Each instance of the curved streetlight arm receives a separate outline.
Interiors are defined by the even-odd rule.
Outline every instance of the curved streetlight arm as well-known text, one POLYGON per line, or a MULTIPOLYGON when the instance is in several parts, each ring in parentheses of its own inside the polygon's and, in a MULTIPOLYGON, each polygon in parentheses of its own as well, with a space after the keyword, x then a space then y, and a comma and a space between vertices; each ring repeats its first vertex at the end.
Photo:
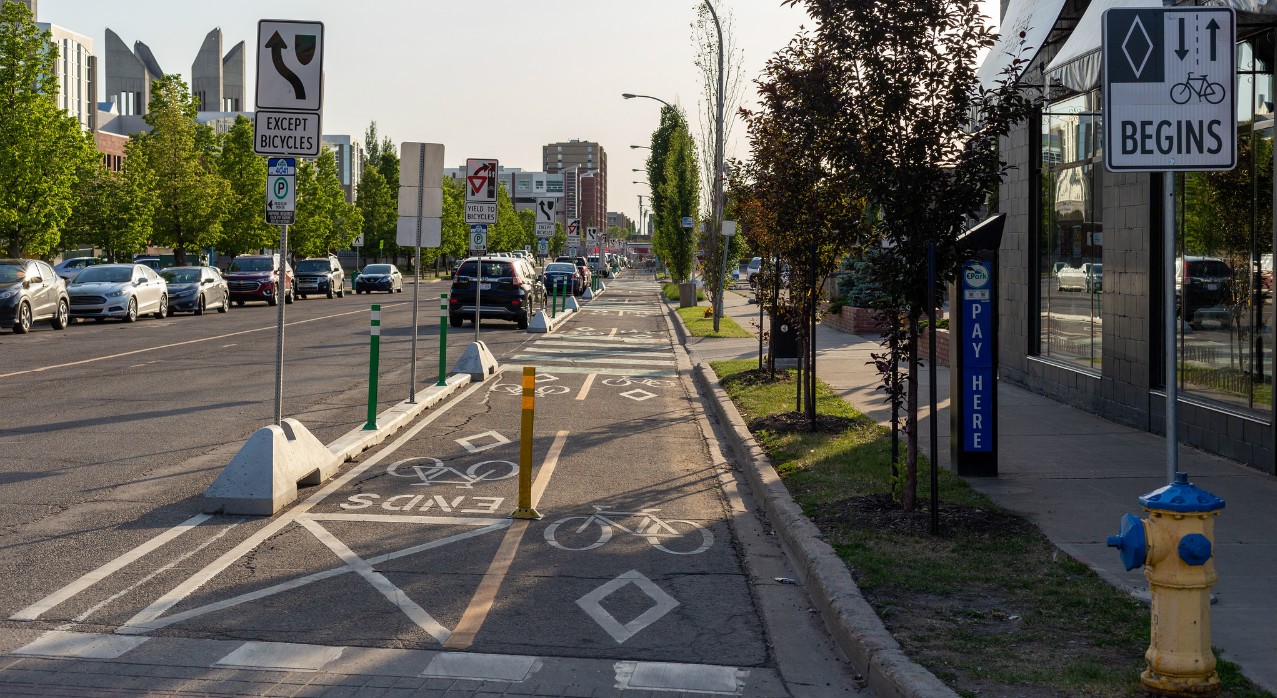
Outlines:
POLYGON ((623 93, 622 97, 626 99, 643 98, 655 100, 672 109, 675 108, 671 104, 659 98, 653 96, 628 93, 623 93))

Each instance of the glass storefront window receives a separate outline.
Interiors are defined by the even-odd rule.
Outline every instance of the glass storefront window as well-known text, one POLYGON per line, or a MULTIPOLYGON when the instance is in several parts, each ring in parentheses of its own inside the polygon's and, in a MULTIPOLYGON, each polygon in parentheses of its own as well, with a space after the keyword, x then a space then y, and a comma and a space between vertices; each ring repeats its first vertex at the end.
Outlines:
POLYGON ((1233 171, 1190 173, 1178 176, 1179 212, 1176 269, 1177 309, 1180 319, 1177 342, 1179 388, 1189 394, 1267 413, 1272 406, 1273 334, 1273 137, 1272 76, 1270 67, 1255 59, 1249 42, 1238 45, 1238 167, 1233 171))
POLYGON ((1039 354, 1098 372, 1101 366, 1103 265, 1102 184, 1102 117, 1099 113, 1099 94, 1091 93, 1052 103, 1042 116, 1042 150, 1041 159, 1042 216, 1039 269, 1041 330, 1039 354))

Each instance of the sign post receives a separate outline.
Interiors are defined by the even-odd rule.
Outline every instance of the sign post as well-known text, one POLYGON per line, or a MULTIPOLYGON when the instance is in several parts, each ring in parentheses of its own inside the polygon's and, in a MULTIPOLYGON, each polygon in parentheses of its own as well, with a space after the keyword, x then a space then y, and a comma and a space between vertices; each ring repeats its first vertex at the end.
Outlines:
POLYGON ((278 304, 274 417, 277 425, 282 423, 283 371, 285 308, 288 291, 288 227, 294 219, 296 157, 313 158, 319 156, 323 101, 324 26, 322 22, 287 20, 261 20, 258 25, 256 98, 255 102, 254 151, 261 156, 285 156, 268 163, 268 168, 267 222, 280 225, 276 294, 278 304))
POLYGON ((497 223, 498 161, 490 158, 470 158, 466 160, 465 176, 465 223, 471 224, 470 245, 472 251, 477 251, 475 282, 475 342, 479 342, 480 332, 480 300, 483 280, 482 265, 482 252, 486 251, 488 226, 497 223))
POLYGON ((1105 133, 1104 164, 1109 171, 1162 172, 1163 226, 1163 282, 1166 460, 1167 482, 1174 483, 1178 469, 1178 402, 1176 337, 1178 333, 1175 272, 1176 239, 1175 172, 1232 170, 1236 164, 1236 134, 1235 63, 1236 17, 1232 8, 1190 7, 1142 9, 1114 8, 1104 11, 1102 26, 1105 133))
POLYGON ((414 247, 414 281, 408 402, 415 404, 419 308, 421 281, 421 247, 438 248, 441 244, 442 188, 442 168, 444 160, 444 145, 404 141, 401 145, 399 204, 397 231, 397 245, 414 247))

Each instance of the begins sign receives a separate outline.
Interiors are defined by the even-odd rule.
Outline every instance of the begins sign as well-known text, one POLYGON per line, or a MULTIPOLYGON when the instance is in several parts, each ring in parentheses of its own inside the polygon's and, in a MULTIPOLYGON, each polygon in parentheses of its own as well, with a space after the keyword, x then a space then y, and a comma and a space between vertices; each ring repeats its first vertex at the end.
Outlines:
POLYGON ((1236 163, 1235 36, 1235 11, 1223 7, 1189 7, 1165 8, 1112 8, 1103 13, 1104 119, 1104 161, 1110 171, 1232 170, 1236 163))

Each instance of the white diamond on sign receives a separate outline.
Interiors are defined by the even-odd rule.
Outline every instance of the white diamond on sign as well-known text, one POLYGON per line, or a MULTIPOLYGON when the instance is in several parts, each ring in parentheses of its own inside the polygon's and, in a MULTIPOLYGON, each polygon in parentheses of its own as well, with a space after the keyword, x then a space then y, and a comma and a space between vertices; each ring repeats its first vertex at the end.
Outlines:
POLYGON ((323 78, 324 26, 322 22, 285 20, 260 20, 258 27, 256 98, 256 110, 284 110, 318 112, 323 106, 323 78))
POLYGON ((1235 57, 1236 15, 1231 8, 1186 6, 1157 8, 1110 8, 1102 16, 1104 88, 1104 165, 1111 171, 1189 171, 1230 170, 1236 166, 1236 140, 1235 57))

